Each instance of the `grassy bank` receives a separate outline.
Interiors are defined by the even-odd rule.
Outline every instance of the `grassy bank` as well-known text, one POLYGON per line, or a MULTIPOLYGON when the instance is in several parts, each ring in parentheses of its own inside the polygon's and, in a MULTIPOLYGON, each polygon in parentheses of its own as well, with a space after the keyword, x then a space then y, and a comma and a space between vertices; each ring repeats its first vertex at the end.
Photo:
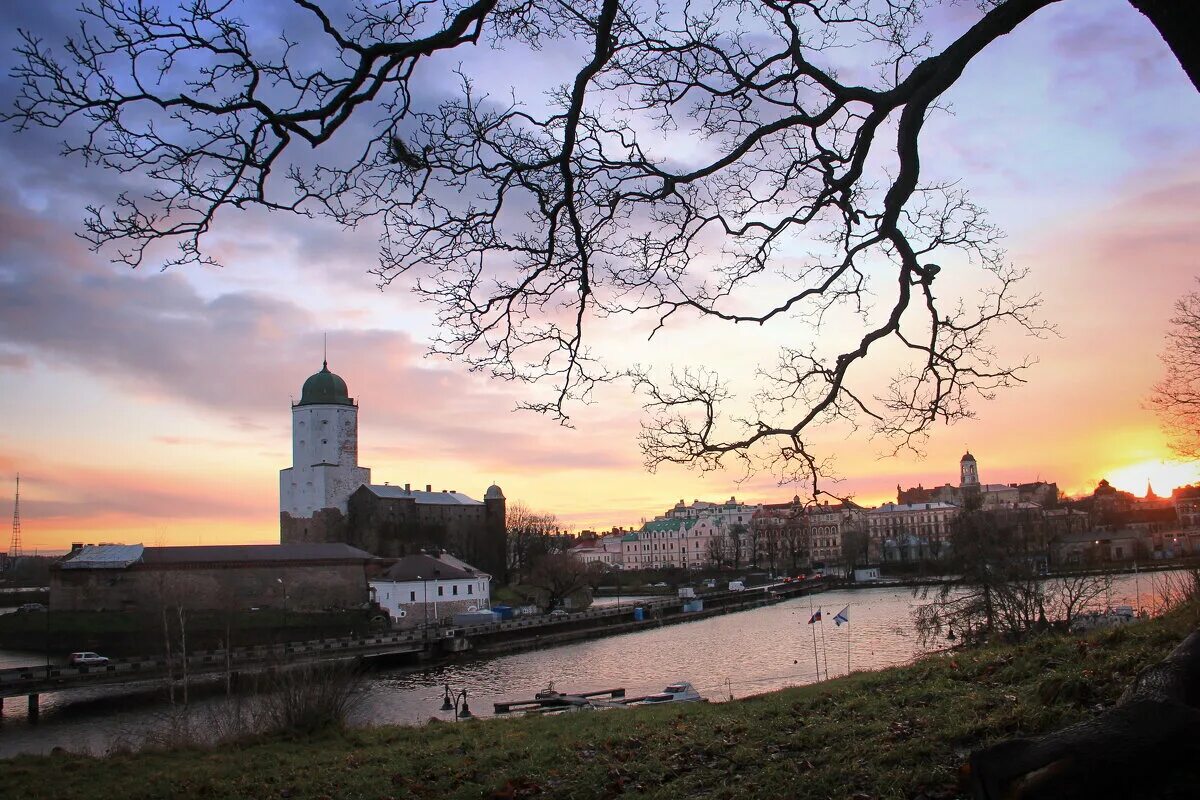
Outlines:
POLYGON ((333 732, 302 739, 265 738, 217 747, 88 758, 68 755, 18 758, 0 768, 0 796, 7 798, 485 798, 678 798, 829 797, 835 798, 956 797, 957 770, 970 750, 992 741, 1052 730, 1094 714, 1114 702, 1140 668, 1161 659, 1200 622, 1200 611, 1190 606, 1158 620, 1103 633, 1088 639, 1046 637, 1027 643, 931 657, 907 667, 873 672, 723 704, 655 708, 510 720, 488 720, 333 732))

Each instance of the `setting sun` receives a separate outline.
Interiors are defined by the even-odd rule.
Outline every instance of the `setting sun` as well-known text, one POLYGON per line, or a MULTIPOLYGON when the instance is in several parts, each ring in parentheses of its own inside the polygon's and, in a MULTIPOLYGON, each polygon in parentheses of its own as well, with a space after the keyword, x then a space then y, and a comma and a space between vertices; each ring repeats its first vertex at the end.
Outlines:
POLYGON ((1147 460, 1114 470, 1105 476, 1116 488, 1142 496, 1146 490, 1148 481, 1158 495, 1167 496, 1176 487, 1191 484, 1200 481, 1200 464, 1192 462, 1185 462, 1158 460, 1147 460))

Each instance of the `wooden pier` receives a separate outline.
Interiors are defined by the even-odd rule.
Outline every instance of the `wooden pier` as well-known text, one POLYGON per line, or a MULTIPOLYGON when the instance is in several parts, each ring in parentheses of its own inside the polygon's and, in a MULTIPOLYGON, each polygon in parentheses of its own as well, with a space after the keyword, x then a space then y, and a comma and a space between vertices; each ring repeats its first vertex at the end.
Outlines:
POLYGON ((518 700, 498 703, 494 703, 494 713, 499 714, 514 712, 524 712, 578 706, 590 705, 591 698, 607 698, 612 701, 623 701, 625 694, 625 688, 606 689, 587 692, 553 692, 528 700, 518 700))

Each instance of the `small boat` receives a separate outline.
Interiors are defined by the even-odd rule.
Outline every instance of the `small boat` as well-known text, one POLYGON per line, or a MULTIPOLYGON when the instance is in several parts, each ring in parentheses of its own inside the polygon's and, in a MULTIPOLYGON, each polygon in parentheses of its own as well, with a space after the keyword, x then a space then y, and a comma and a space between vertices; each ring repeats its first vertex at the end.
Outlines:
POLYGON ((535 693, 535 699, 540 700, 551 700, 563 697, 563 693, 555 690, 553 681, 550 681, 546 689, 540 690, 535 693))
POLYGON ((705 700, 689 682, 680 681, 668 685, 663 692, 646 696, 640 700, 640 704, 655 704, 679 702, 700 702, 705 700))
POLYGON ((1103 612, 1086 612, 1076 617, 1072 622, 1070 627, 1071 633, 1082 633, 1094 630, 1115 627, 1133 622, 1137 618, 1131 606, 1124 605, 1110 608, 1103 612))

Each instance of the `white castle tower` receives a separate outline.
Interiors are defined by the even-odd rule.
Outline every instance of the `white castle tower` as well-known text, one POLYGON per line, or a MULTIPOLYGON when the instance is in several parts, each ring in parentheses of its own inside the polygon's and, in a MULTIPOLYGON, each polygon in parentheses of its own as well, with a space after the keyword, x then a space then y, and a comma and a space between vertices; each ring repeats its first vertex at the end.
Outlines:
POLYGON ((280 471, 280 510, 282 519, 311 520, 323 509, 335 509, 346 515, 348 497, 361 485, 370 483, 370 469, 358 466, 358 407, 349 395, 345 380, 330 372, 325 361, 321 370, 304 381, 300 401, 292 406, 293 422, 293 466, 280 471))

